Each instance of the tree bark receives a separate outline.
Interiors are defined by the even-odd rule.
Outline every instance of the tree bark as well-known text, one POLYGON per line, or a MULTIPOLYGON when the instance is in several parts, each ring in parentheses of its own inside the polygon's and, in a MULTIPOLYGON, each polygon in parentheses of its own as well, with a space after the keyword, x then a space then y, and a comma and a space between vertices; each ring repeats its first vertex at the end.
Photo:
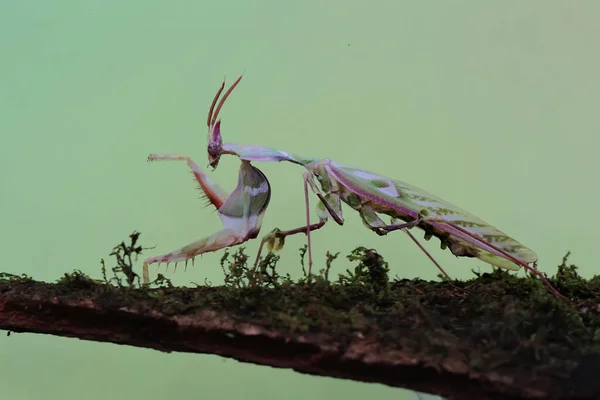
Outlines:
MULTIPOLYGON (((473 342, 473 331, 450 334, 452 327, 470 326, 468 321, 479 317, 479 326, 494 324, 507 311, 500 309, 475 317, 468 305, 459 312, 465 321, 455 320, 452 325, 441 326, 432 306, 407 301, 402 311, 405 318, 416 317, 407 323, 388 323, 378 315, 378 322, 349 329, 343 326, 325 329, 301 327, 301 318, 271 320, 263 313, 266 302, 240 306, 240 301, 248 301, 249 293, 237 298, 229 288, 118 289, 80 276, 65 283, 53 284, 34 281, 26 278, 0 281, 0 328, 14 332, 31 332, 148 348, 166 352, 183 352, 215 354, 245 362, 291 369, 302 373, 385 384, 439 395, 452 399, 587 399, 600 398, 596 374, 600 365, 600 358, 589 352, 574 350, 572 357, 563 356, 550 341, 542 343, 541 360, 531 368, 516 349, 522 349, 522 342, 506 349, 490 347, 480 349, 488 355, 475 363, 471 349, 480 345, 473 342), (426 333, 415 335, 416 327, 429 323, 426 333), (406 314, 412 306, 414 314, 406 314)), ((415 292, 424 292, 436 302, 449 302, 442 295, 453 288, 419 281, 415 292)), ((511 342, 530 341, 531 353, 538 351, 531 337, 512 337, 511 342)), ((313 304, 304 303, 298 305, 304 315, 311 315, 313 304)), ((255 296, 268 299, 272 292, 284 289, 264 289, 255 296)), ((282 301, 302 301, 300 295, 294 295, 282 301)), ((293 289, 305 294, 312 289, 302 287, 293 289)), ((547 323, 557 325, 557 321, 550 316, 547 323)), ((351 317, 360 322, 361 315, 351 317)))

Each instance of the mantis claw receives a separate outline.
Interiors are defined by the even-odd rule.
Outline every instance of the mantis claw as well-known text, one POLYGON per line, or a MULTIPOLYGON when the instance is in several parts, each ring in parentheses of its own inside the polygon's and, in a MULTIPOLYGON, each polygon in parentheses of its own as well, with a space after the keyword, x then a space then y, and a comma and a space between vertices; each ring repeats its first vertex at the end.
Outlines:
POLYGON ((380 236, 385 236, 390 232, 380 227, 375 227, 371 229, 380 236))
POLYGON ((264 240, 267 246, 269 252, 277 251, 281 250, 284 246, 285 242, 285 235, 282 234, 280 228, 276 228, 265 236, 264 240))
POLYGON ((243 161, 239 171, 237 187, 229 194, 225 193, 220 187, 210 180, 190 158, 184 155, 164 154, 155 154, 150 156, 150 160, 176 160, 187 161, 200 187, 208 199, 215 207, 223 225, 223 229, 211 235, 195 241, 181 248, 166 254, 149 258, 144 261, 144 283, 149 283, 148 265, 155 263, 167 263, 167 271, 170 263, 175 263, 175 271, 179 262, 185 261, 186 269, 189 260, 193 261, 195 257, 207 252, 213 252, 228 247, 240 244, 257 236, 260 230, 265 212, 269 202, 271 193, 269 182, 262 172, 247 161, 243 161))

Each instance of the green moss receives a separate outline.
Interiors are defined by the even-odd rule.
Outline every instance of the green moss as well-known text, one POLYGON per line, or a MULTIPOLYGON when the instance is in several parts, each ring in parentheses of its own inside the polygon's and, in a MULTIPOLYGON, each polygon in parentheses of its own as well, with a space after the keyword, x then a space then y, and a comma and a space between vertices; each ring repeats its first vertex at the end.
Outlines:
POLYGON ((34 280, 33 279, 25 274, 18 275, 2 272, 0 272, 0 283, 11 283, 9 282, 18 283, 30 282, 34 280))
POLYGON ((60 278, 56 282, 58 286, 63 288, 65 292, 70 292, 80 290, 90 290, 92 291, 105 288, 102 284, 103 282, 98 280, 94 280, 79 270, 76 270, 71 273, 66 273, 60 278))
MULTIPOLYGON (((142 287, 133 269, 133 263, 144 248, 136 244, 140 233, 134 233, 129 244, 121 243, 112 250, 117 265, 110 268, 113 274, 109 279, 106 264, 102 259, 103 281, 95 280, 78 271, 64 275, 52 289, 78 297, 90 296, 103 307, 112 308, 126 307, 158 311, 166 315, 191 314, 208 308, 236 320, 260 325, 289 334, 315 332, 331 334, 342 342, 360 335, 372 335, 391 348, 413 349, 427 357, 440 358, 450 350, 464 353, 473 369, 483 371, 519 370, 532 374, 549 374, 553 376, 565 376, 583 355, 600 352, 600 276, 584 280, 577 272, 577 267, 567 264, 569 253, 565 256, 550 282, 564 295, 572 299, 570 304, 551 294, 539 279, 531 276, 519 277, 512 273, 497 269, 489 273, 475 273, 472 280, 429 282, 418 279, 389 279, 389 265, 376 250, 359 247, 346 257, 356 266, 339 274, 335 280, 329 278, 339 254, 328 254, 326 268, 317 272, 309 281, 305 273, 298 281, 277 272, 278 255, 270 253, 256 266, 250 265, 243 247, 238 247, 235 252, 225 251, 221 263, 225 276, 225 285, 219 286, 175 287, 161 274, 147 287, 142 287)), ((30 286, 31 278, 2 274, 0 281, 30 286)), ((300 250, 300 260, 304 270, 305 247, 300 250)))

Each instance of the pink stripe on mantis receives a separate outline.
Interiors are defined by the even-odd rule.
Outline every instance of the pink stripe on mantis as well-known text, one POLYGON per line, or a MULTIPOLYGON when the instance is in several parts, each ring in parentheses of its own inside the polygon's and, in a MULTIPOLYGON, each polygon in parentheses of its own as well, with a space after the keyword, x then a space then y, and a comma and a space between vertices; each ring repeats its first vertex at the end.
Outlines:
MULTIPOLYGON (((440 216, 440 218, 433 218, 428 222, 426 217, 424 221, 430 225, 440 230, 455 236, 490 253, 504 258, 522 267, 538 276, 544 283, 554 294, 563 299, 568 301, 568 299, 557 291, 550 283, 544 275, 539 271, 494 245, 460 227, 452 222, 443 220, 440 216)), ((402 214, 416 218, 420 217, 417 212, 390 202, 383 198, 375 195, 369 192, 365 192, 356 187, 353 183, 341 175, 336 173, 336 168, 331 168, 329 164, 324 166, 332 176, 345 186, 360 196, 386 206, 402 214)))

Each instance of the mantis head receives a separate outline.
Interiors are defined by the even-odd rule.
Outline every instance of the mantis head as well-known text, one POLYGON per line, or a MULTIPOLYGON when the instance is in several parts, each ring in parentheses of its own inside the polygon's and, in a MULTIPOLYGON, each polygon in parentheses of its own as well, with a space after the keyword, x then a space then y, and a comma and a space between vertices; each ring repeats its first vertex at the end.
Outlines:
POLYGON ((217 118, 222 107, 227 98, 240 81, 243 75, 242 75, 231 85, 219 102, 215 110, 215 106, 224 88, 225 82, 222 83, 213 100, 209 111, 207 120, 208 132, 207 140, 208 144, 207 150, 208 154, 209 165, 214 169, 218 166, 221 154, 223 154, 223 143, 220 128, 221 120, 217 118))

